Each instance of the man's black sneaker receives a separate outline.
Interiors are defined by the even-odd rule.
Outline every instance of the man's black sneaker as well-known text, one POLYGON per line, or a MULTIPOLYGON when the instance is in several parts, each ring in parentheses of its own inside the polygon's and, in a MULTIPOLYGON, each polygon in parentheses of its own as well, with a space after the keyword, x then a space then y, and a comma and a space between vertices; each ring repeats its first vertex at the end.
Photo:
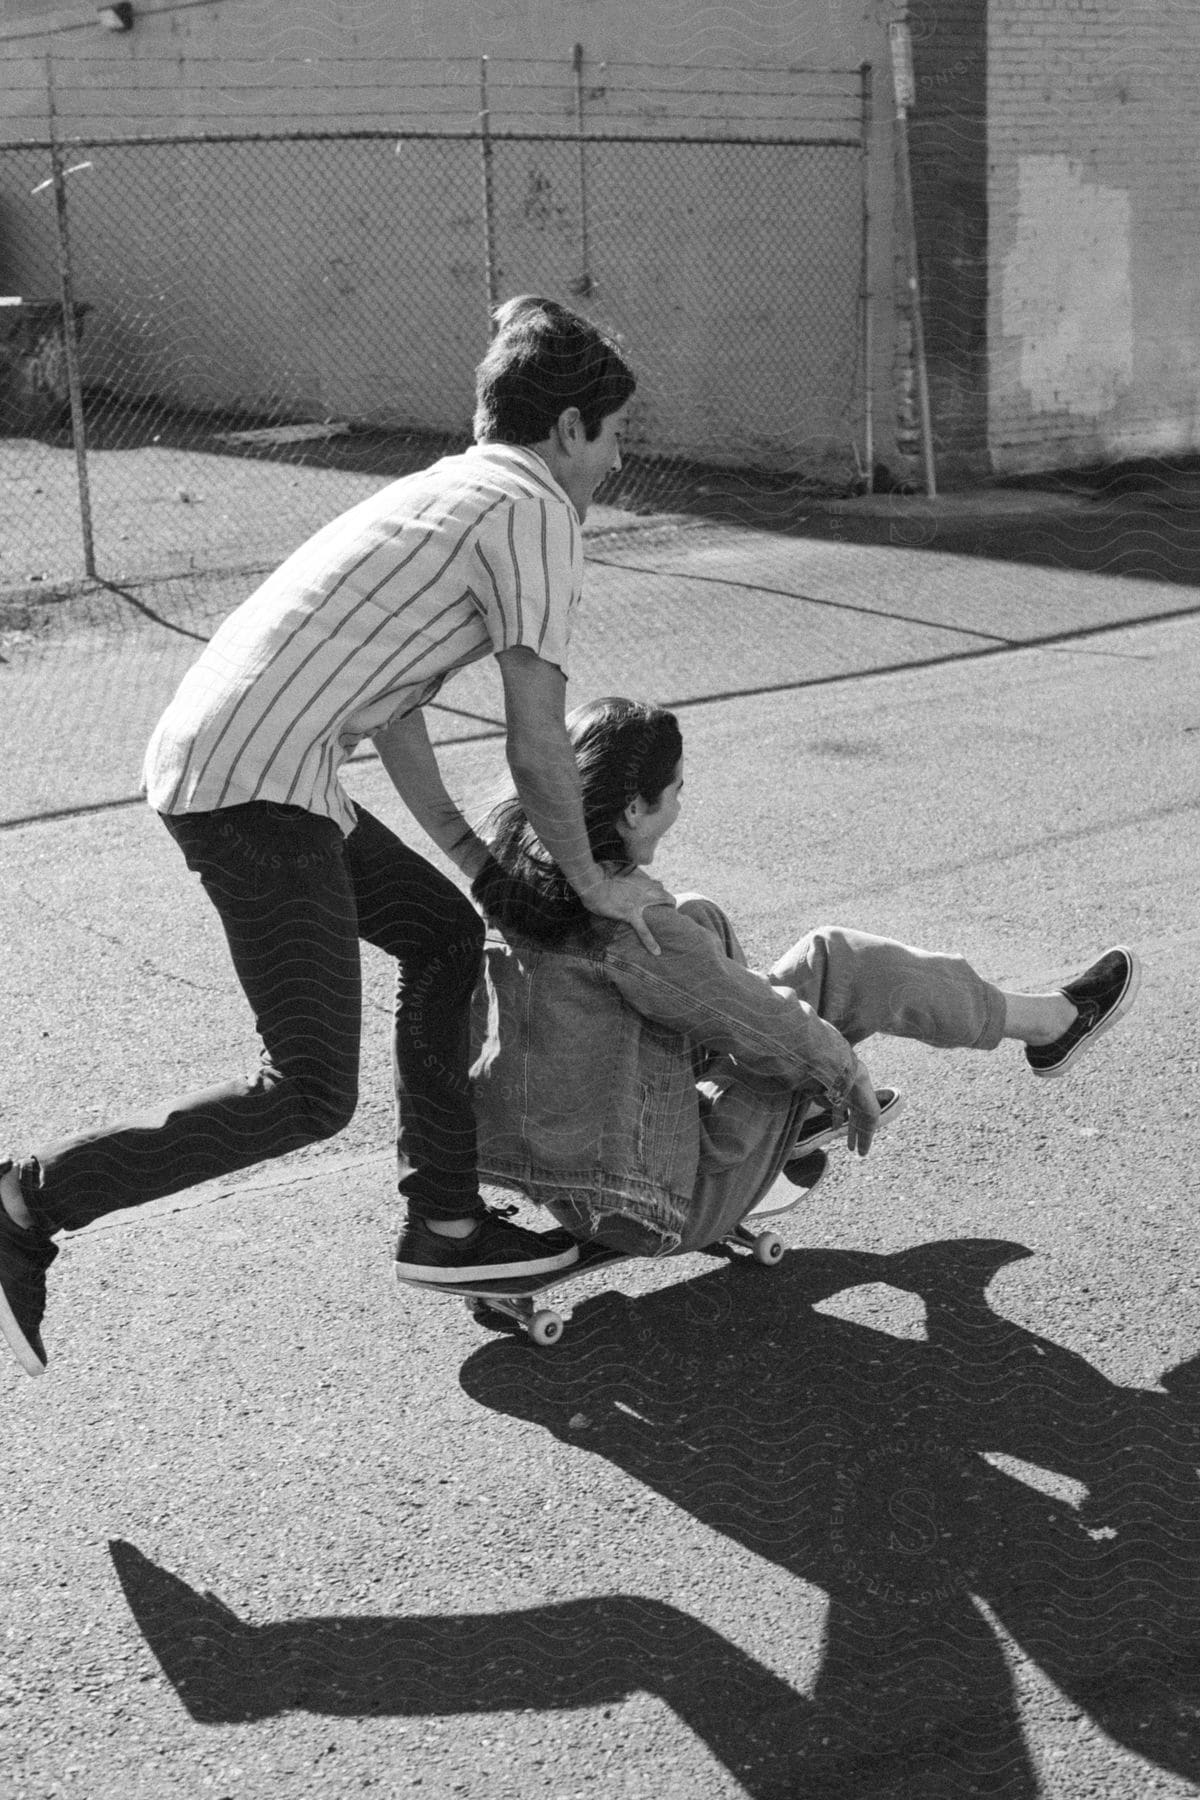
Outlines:
POLYGON ((432 1231, 424 1221, 412 1218, 402 1231, 396 1248, 395 1271, 398 1281, 425 1284, 456 1284, 548 1275, 572 1267, 579 1259, 579 1243, 562 1230, 536 1233, 513 1224, 490 1210, 467 1237, 454 1238, 432 1231))
POLYGON ((1043 1078, 1061 1077, 1084 1049, 1122 1017, 1132 1004, 1140 985, 1141 971, 1137 956, 1126 947, 1112 948, 1080 975, 1060 989, 1078 1010, 1078 1018, 1064 1034, 1049 1044, 1026 1047, 1025 1056, 1033 1074, 1043 1078))
MULTIPOLYGON (((824 1106, 810 1114, 801 1125, 792 1154, 792 1158, 802 1157, 811 1151, 823 1148, 846 1136, 848 1127, 844 1116, 840 1124, 835 1124, 831 1108, 824 1106)), ((893 1120, 903 1111, 905 1103, 902 1094, 897 1090, 889 1088, 875 1089, 876 1101, 881 1111, 877 1129, 881 1129, 893 1120)))
MULTIPOLYGON (((59 1253, 49 1236, 35 1229, 27 1230, 17 1225, 0 1204, 0 1333, 27 1374, 35 1378, 45 1373, 47 1358, 40 1332, 46 1297, 45 1272, 59 1253)), ((12 1164, 0 1164, 0 1176, 8 1172, 12 1164)))

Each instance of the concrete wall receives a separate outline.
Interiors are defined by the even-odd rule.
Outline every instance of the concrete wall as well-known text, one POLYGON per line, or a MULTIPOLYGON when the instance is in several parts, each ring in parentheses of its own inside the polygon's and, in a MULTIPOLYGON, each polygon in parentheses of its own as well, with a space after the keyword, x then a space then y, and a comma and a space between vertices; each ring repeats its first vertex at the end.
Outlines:
MULTIPOLYGON (((48 10, 10 0, 0 19, 0 86, 11 136, 39 136, 46 129, 46 51, 52 55, 58 129, 63 136, 305 128, 473 128, 479 115, 477 56, 488 55, 492 126, 497 130, 573 130, 577 100, 571 50, 584 45, 584 105, 588 129, 662 134, 854 136, 859 105, 852 71, 867 57, 886 71, 887 0, 790 0, 744 13, 677 0, 407 0, 135 0, 136 26, 126 35, 101 32, 93 4, 48 10)), ((477 150, 407 148, 399 160, 392 145, 279 152, 250 147, 229 163, 169 149, 101 154, 72 192, 92 264, 77 284, 96 309, 88 327, 90 377, 201 405, 238 404, 456 429, 466 422, 470 370, 486 332, 477 150), (137 316, 134 275, 141 291, 163 296, 154 318, 137 316)), ((852 152, 604 147, 588 154, 591 269, 581 269, 578 157, 572 147, 497 147, 497 283, 502 293, 540 285, 568 295, 591 275, 590 310, 622 330, 642 371, 637 432, 655 452, 846 477, 862 452, 862 373, 857 367, 861 171, 852 152)), ((890 105, 877 109, 873 185, 878 455, 892 453, 890 105)), ((8 221, 9 286, 46 253, 8 221)))
POLYGON ((991 0, 988 88, 990 171, 990 448, 996 470, 1014 472, 1200 449, 1200 187, 1196 175, 1200 117, 1200 7, 1192 0, 991 0))
POLYGON ((239 121, 248 129, 266 129, 273 121, 390 126, 400 119, 473 124, 479 106, 473 77, 464 89, 461 64, 486 54, 493 59, 493 107, 496 126, 574 118, 573 45, 582 42, 587 54, 590 112, 614 125, 688 125, 717 132, 794 118, 793 96, 805 87, 788 72, 852 66, 880 51, 880 21, 892 10, 884 0, 775 0, 746 9, 674 0, 387 0, 135 0, 135 29, 117 36, 98 30, 94 2, 55 7, 44 0, 0 0, 0 41, 6 129, 44 120, 45 53, 55 55, 63 130, 196 129, 239 121))

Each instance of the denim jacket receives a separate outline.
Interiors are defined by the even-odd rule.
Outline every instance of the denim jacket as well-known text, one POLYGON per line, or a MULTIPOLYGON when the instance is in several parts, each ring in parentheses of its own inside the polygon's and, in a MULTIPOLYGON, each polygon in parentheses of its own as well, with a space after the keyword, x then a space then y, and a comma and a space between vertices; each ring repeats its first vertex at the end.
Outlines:
POLYGON ((704 1094, 698 1084, 719 1062, 743 1082, 791 1091, 803 1088, 841 1103, 853 1078, 856 1057, 845 1039, 790 990, 747 968, 735 939, 718 936, 725 917, 710 903, 714 927, 662 905, 646 915, 661 952, 652 956, 628 925, 598 920, 586 942, 550 948, 488 932, 483 979, 476 992, 474 1086, 481 1176, 516 1187, 586 1230, 614 1213, 643 1222, 664 1241, 674 1233, 696 1185, 704 1094))

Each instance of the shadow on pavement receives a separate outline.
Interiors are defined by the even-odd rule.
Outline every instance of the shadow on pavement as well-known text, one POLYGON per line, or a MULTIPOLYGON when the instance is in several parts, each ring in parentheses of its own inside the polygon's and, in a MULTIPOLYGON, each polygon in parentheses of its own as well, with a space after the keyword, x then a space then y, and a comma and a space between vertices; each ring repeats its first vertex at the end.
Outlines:
POLYGON ((1076 504, 1021 507, 1013 490, 989 490, 989 497, 1009 496, 1014 504, 989 510, 986 500, 973 509, 965 496, 958 507, 912 499, 860 515, 853 508, 822 510, 791 531, 795 535, 1021 564, 1057 570, 1191 586, 1200 585, 1200 481, 1190 499, 1166 498, 1155 485, 1139 491, 1115 480, 1111 486, 1076 496, 1076 504))
POLYGON ((1001 1266, 1031 1254, 1016 1244, 962 1239, 895 1254, 793 1252, 768 1280, 738 1266, 631 1301, 608 1296, 579 1310, 562 1348, 542 1356, 523 1343, 493 1342, 464 1365, 464 1388, 483 1405, 529 1420, 615 1464, 700 1520, 830 1596, 822 1665, 805 1712, 783 1712, 769 1722, 773 1751, 792 1755, 791 1773, 831 1800, 973 1792, 1022 1797, 1038 1791, 996 1622, 1067 1697, 1071 1707, 1145 1760, 1196 1781, 1200 1776, 1200 1412, 1188 1367, 1165 1377, 1166 1393, 1116 1387, 1078 1355, 1006 1321, 987 1304, 985 1287, 1001 1266), (880 1282, 921 1296, 926 1306, 928 1341, 906 1341, 811 1310, 841 1289, 880 1282), (1079 1505, 1052 1493, 1077 1485, 1087 1490, 1079 1505), (1014 1460, 1051 1492, 1004 1467, 1014 1460))
POLYGON ((113 1541, 109 1548, 131 1613, 191 1717, 203 1724, 253 1723, 295 1709, 337 1716, 441 1716, 523 1710, 570 1710, 618 1704, 639 1691, 661 1697, 755 1796, 778 1792, 743 1764, 754 1748, 749 1720, 764 1713, 781 1720, 809 1706, 784 1683, 708 1627, 666 1603, 621 1594, 498 1614, 421 1617, 355 1616, 296 1619, 256 1628, 245 1622, 210 1593, 200 1594, 125 1542, 113 1541))
POLYGON ((255 1628, 119 1542, 111 1550, 138 1625, 193 1718, 210 1724, 267 1718, 289 1707, 346 1715, 572 1709, 616 1702, 639 1690, 662 1696, 756 1800, 804 1791, 835 1800, 925 1800, 970 1792, 1027 1800, 1040 1793, 997 1623, 1065 1695, 1070 1709, 1151 1764, 1200 1781, 1200 1391, 1189 1364, 1164 1377, 1165 1392, 1119 1388, 1078 1355, 1003 1319, 984 1296, 997 1270, 1032 1253, 999 1240, 954 1240, 895 1253, 793 1252, 769 1275, 741 1261, 635 1299, 608 1291, 580 1305, 563 1343, 548 1353, 510 1336, 490 1340, 464 1363, 462 1385, 479 1404, 533 1423, 622 1469, 704 1524, 829 1595, 822 1664, 811 1692, 802 1695, 699 1620, 661 1601, 614 1594, 493 1616, 301 1618, 255 1628), (923 1298, 928 1339, 905 1340, 813 1310, 842 1289, 882 1282, 923 1298))

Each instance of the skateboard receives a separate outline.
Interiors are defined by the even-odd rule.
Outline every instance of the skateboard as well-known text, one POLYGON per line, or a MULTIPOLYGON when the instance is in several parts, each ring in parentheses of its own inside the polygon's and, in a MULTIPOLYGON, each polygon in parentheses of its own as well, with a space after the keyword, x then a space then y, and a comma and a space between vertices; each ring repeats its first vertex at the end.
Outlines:
MULTIPOLYGON (((490 1313, 514 1321, 536 1345, 551 1346, 560 1340, 567 1324, 562 1312, 541 1302, 554 1290, 584 1276, 619 1263, 652 1260, 593 1242, 583 1242, 577 1263, 544 1275, 468 1283, 403 1281, 401 1285, 437 1295, 453 1295, 463 1299, 473 1316, 485 1323, 490 1313)), ((827 1156, 819 1150, 790 1165, 791 1175, 780 1174, 749 1215, 720 1240, 721 1245, 748 1251, 752 1260, 767 1267, 777 1264, 783 1256, 785 1245, 774 1229, 760 1227, 757 1220, 778 1215, 802 1203, 813 1193, 827 1170, 827 1156)))

